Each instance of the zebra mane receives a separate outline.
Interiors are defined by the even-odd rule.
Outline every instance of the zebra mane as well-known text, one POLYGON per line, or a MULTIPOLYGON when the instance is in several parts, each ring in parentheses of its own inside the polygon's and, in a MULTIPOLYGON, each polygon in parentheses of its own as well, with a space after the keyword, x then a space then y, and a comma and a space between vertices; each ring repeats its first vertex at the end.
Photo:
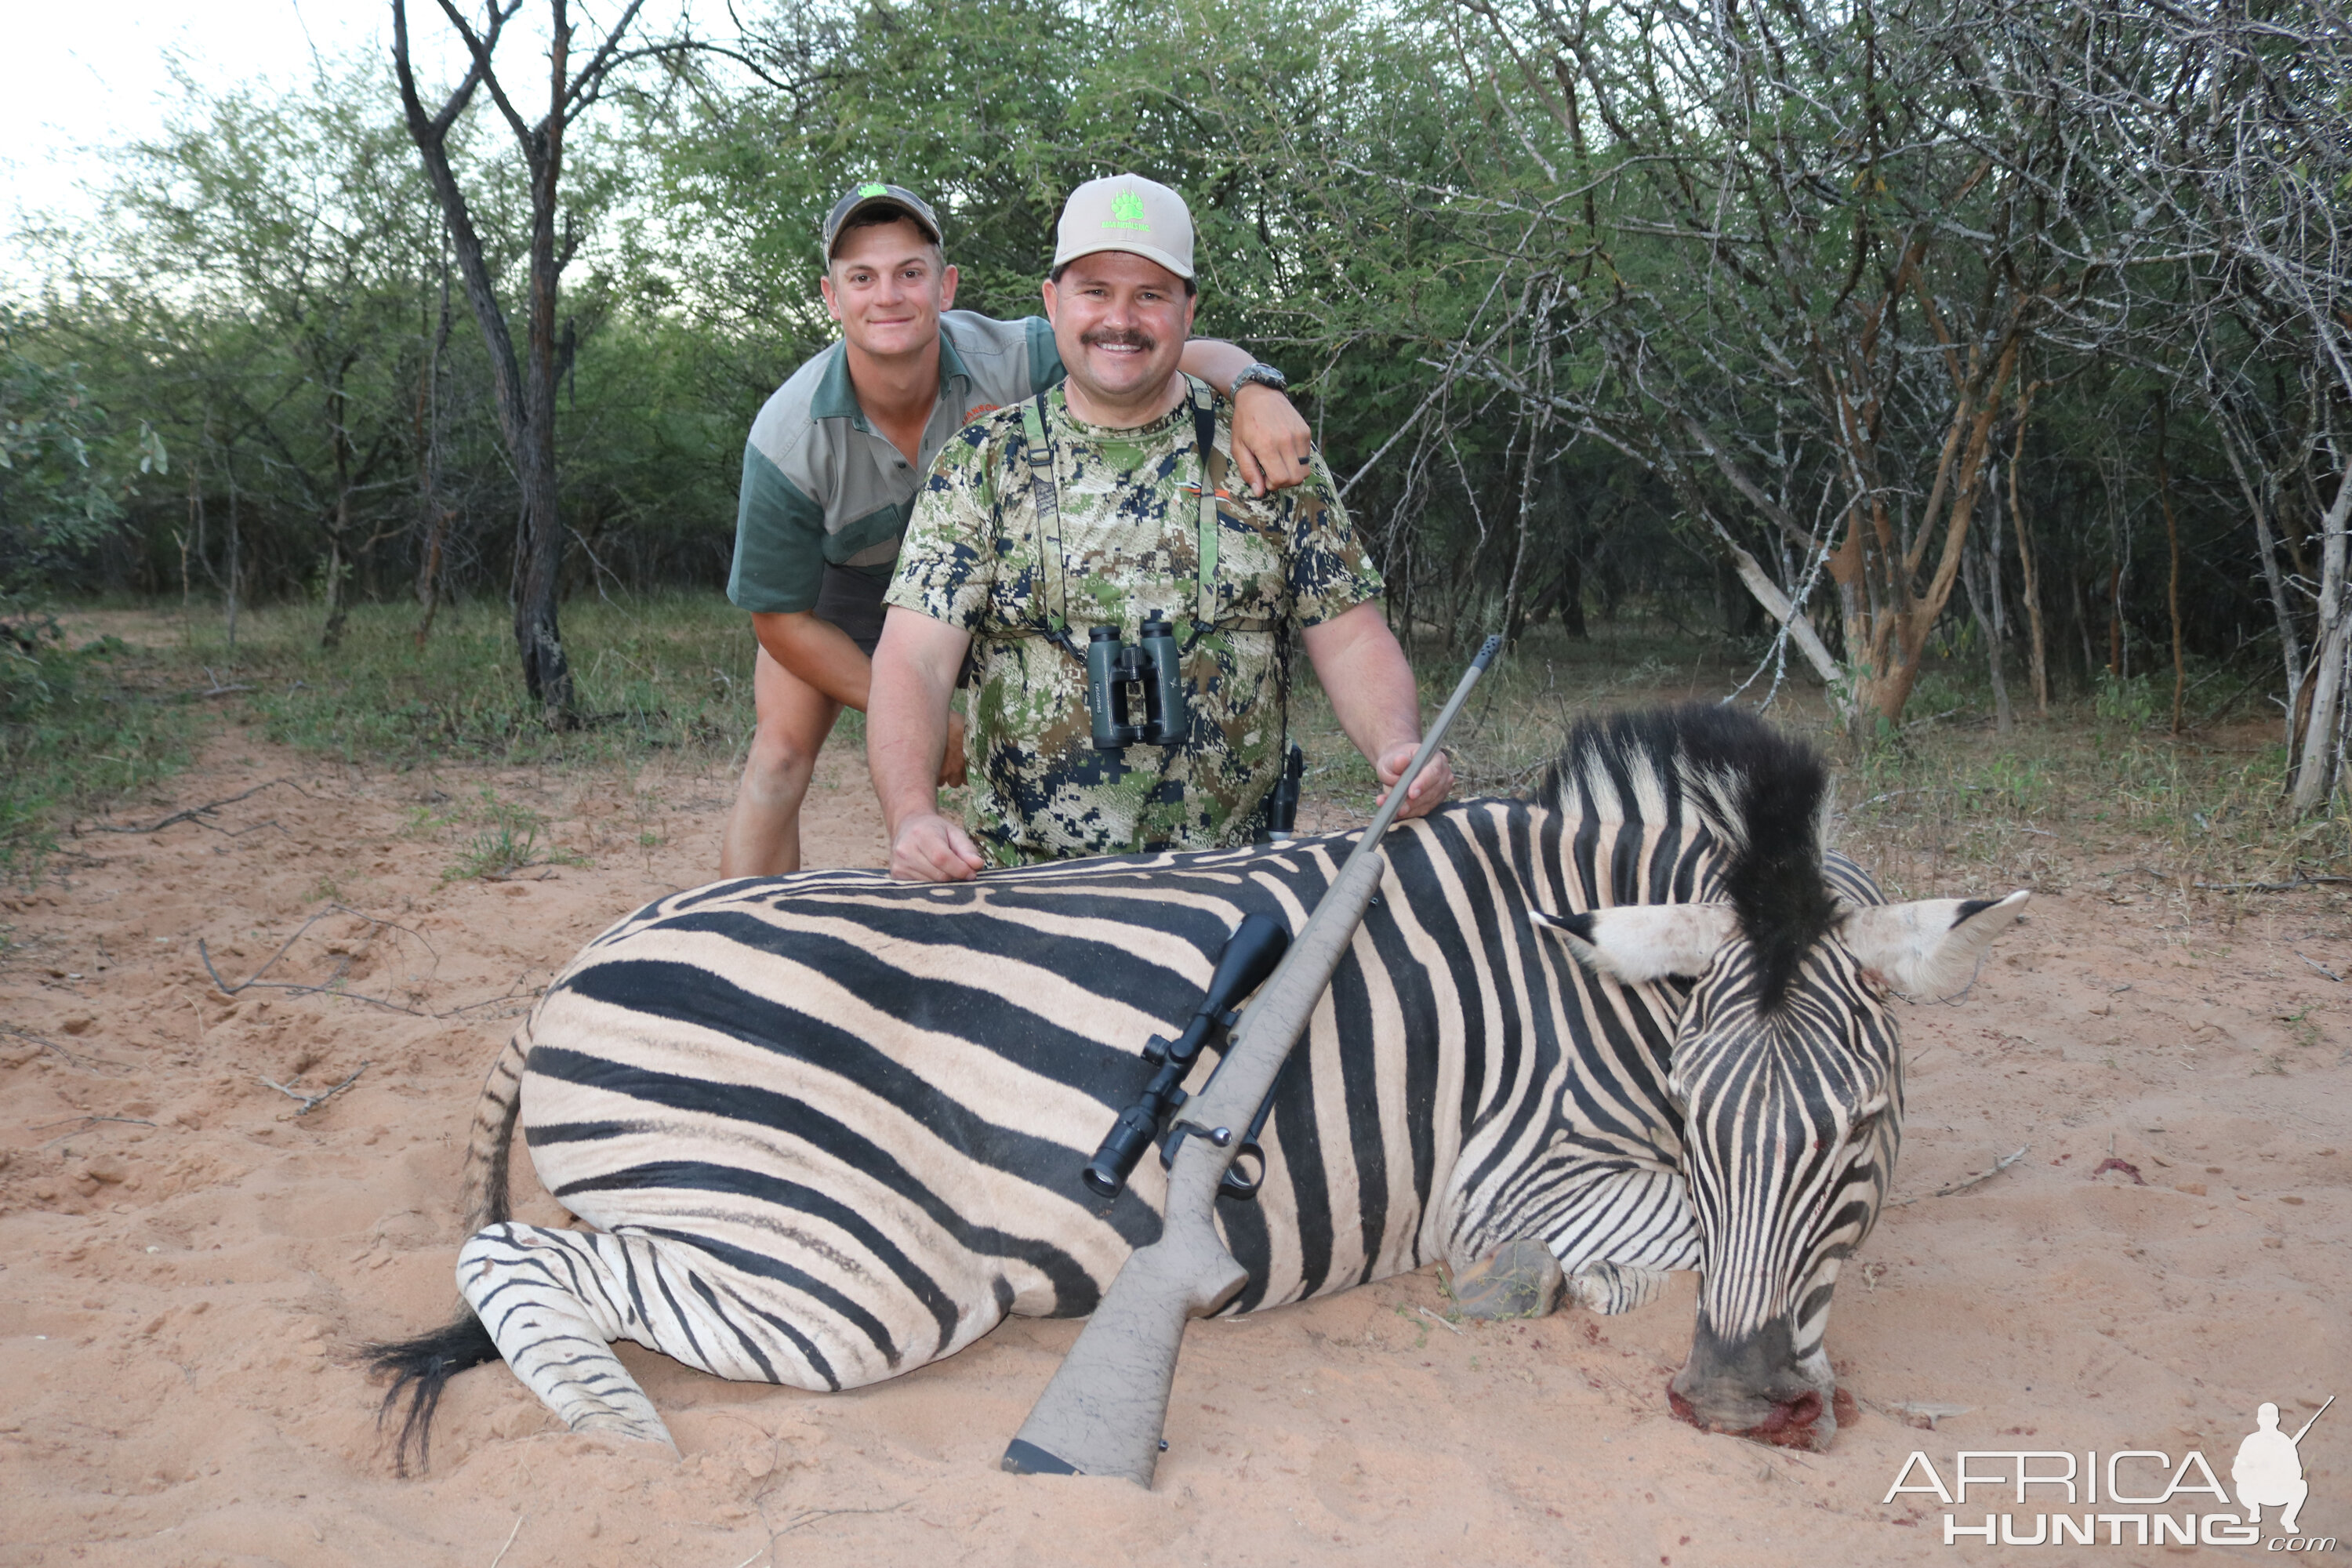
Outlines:
POLYGON ((1823 872, 1822 819, 1828 796, 1827 769, 1817 752, 1744 710, 1715 704, 1695 703, 1580 720, 1533 791, 1534 800, 1570 816, 1605 823, 1634 821, 1664 827, 1686 816, 1696 817, 1720 847, 1719 887, 1757 954, 1764 1008, 1778 1005, 1805 953, 1829 931, 1837 909, 1823 872))

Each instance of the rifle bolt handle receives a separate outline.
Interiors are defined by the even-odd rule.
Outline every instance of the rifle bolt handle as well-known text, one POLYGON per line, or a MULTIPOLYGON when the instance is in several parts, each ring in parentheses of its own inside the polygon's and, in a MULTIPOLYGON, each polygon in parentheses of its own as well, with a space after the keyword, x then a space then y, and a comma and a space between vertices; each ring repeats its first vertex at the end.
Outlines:
POLYGON ((1212 1142, 1217 1147, 1222 1148, 1229 1146, 1233 1142, 1234 1134, 1231 1129, 1226 1127, 1220 1127, 1211 1130, 1209 1135, 1212 1142))

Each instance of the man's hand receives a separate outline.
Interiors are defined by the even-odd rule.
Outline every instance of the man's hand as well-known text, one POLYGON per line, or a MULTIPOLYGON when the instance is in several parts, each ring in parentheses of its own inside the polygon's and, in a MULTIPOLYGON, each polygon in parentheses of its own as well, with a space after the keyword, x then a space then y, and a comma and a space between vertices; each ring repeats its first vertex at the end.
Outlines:
POLYGON ((1232 447, 1236 468, 1254 496, 1264 497, 1271 490, 1294 487, 1305 481, 1311 473, 1312 432, 1305 420, 1285 395, 1259 383, 1244 385, 1235 396, 1232 447))
POLYGON ((963 828, 934 813, 911 816, 901 824, 892 844, 889 871, 893 879, 912 881, 941 882, 971 880, 985 863, 963 828))
POLYGON ((966 726, 962 716, 950 710, 948 716, 946 743, 938 782, 940 787, 957 787, 966 783, 967 761, 965 746, 966 726))
MULTIPOLYGON (((1454 785, 1454 777, 1448 754, 1442 748, 1416 776, 1395 819, 1400 821, 1423 816, 1446 800, 1454 785)), ((1375 805, 1382 804, 1418 751, 1418 743, 1404 743, 1386 749, 1375 761, 1375 771, 1383 790, 1375 805)))

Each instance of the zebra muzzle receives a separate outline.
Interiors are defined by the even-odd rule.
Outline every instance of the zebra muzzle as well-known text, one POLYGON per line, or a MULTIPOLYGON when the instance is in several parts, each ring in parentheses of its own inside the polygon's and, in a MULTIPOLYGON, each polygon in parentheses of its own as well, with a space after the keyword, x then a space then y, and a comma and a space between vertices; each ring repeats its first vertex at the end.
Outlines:
POLYGON ((1786 1321, 1774 1321, 1752 1337, 1730 1342, 1717 1337, 1703 1316, 1696 1330, 1690 1360, 1670 1383, 1667 1398, 1675 1415, 1705 1430, 1738 1436, 1777 1446, 1819 1450, 1826 1447, 1841 1424, 1853 1419, 1855 1408, 1851 1395, 1836 1386, 1824 1361, 1815 1360, 1811 1367, 1796 1359, 1786 1321))

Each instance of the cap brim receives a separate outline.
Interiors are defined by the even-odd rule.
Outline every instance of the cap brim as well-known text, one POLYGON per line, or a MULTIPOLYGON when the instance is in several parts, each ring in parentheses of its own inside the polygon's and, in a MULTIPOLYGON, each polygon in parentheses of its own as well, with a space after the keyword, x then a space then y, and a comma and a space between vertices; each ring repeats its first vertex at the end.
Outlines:
POLYGON ((1144 243, 1127 241, 1108 241, 1087 246, 1065 257, 1057 257, 1054 265, 1055 271, 1087 256, 1107 252, 1121 252, 1137 255, 1159 264, 1181 279, 1194 280, 1194 270, 1166 251, 1144 243))
POLYGON ((941 244, 941 237, 935 226, 902 199, 888 195, 863 199, 845 212, 833 228, 832 237, 827 247, 829 256, 837 244, 840 237, 861 214, 878 207, 888 208, 913 224, 934 244, 941 244))

